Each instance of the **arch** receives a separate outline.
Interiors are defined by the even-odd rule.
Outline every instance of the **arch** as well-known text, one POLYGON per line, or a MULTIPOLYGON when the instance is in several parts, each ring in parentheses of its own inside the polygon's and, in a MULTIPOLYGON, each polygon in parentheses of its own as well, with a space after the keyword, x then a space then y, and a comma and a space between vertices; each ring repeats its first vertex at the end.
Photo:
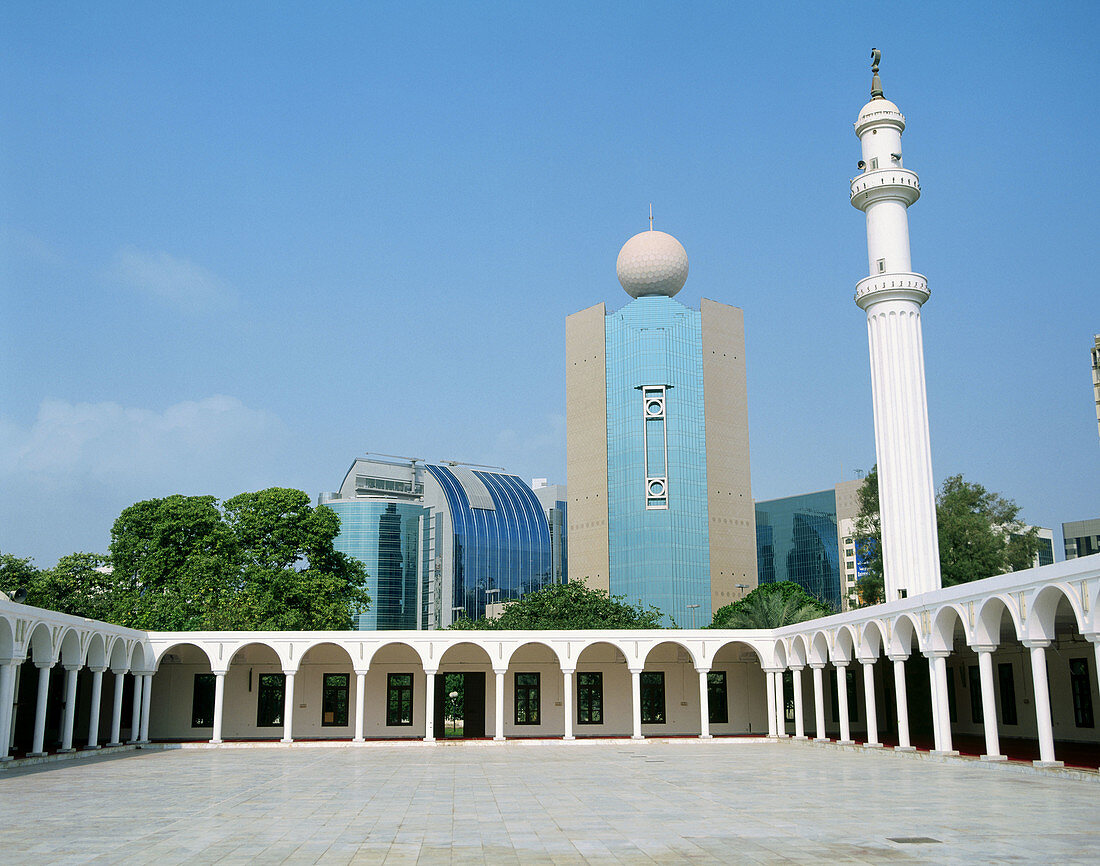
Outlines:
POLYGON ((646 653, 643 659, 643 667, 648 663, 652 654, 661 647, 666 645, 673 646, 687 653, 693 667, 700 667, 696 654, 687 646, 683 643, 679 641, 669 639, 660 641, 653 644, 646 653))
POLYGON ((1055 636, 1055 620, 1060 602, 1063 597, 1067 601, 1072 612, 1079 633, 1085 633, 1084 618, 1076 593, 1067 585, 1060 583, 1051 583, 1040 588, 1032 595, 1029 606, 1030 611, 1024 624, 1024 632, 1027 639, 1034 640, 1052 640, 1055 636))
POLYGON ((82 643, 82 634, 74 627, 69 627, 63 632, 59 646, 59 662, 68 667, 74 667, 81 666, 84 661, 84 655, 82 643))
POLYGON ((530 640, 519 644, 512 649, 508 656, 507 663, 510 668, 516 655, 523 649, 527 647, 537 646, 546 648, 550 651, 560 667, 564 669, 565 666, 557 649, 548 642, 539 640, 530 640))
POLYGON ((130 670, 135 673, 148 673, 155 670, 155 658, 150 648, 141 640, 136 640, 131 651, 130 660, 130 670))
POLYGON ((721 643, 715 648, 712 656, 712 660, 717 658, 720 653, 729 646, 740 645, 749 648, 756 657, 757 662, 762 668, 766 665, 766 661, 761 652, 760 648, 753 643, 745 640, 731 639, 721 643))
POLYGON ((167 656, 174 650, 181 647, 191 647, 197 650, 213 671, 213 660, 205 647, 198 643, 186 641, 181 641, 161 648, 155 657, 153 668, 154 672, 159 671, 161 664, 168 661, 167 656))
POLYGON ((388 641, 373 648, 367 661, 369 667, 373 667, 376 660, 387 650, 393 648, 400 648, 405 650, 412 654, 416 662, 422 666, 425 670, 433 670, 436 668, 429 665, 418 647, 407 641, 394 640, 388 641))
MULTIPOLYGON (((477 661, 472 663, 483 663, 492 668, 492 656, 488 649, 480 644, 469 640, 463 640, 452 644, 439 656, 439 667, 442 668, 445 662, 451 664, 462 663, 455 658, 461 655, 461 650, 472 648, 477 661), (447 656, 451 656, 449 662, 447 656)), ((470 663, 474 660, 466 660, 466 663, 470 663)))
POLYGON ((43 622, 39 622, 31 628, 28 643, 28 656, 37 664, 48 662, 51 666, 56 663, 57 658, 49 626, 43 622))
POLYGON ((898 615, 892 622, 888 647, 888 653, 893 656, 901 658, 910 656, 915 648, 919 653, 922 649, 920 639, 920 626, 916 618, 907 611, 898 615))
POLYGON ((85 657, 88 668, 101 668, 106 666, 107 662, 105 639, 101 633, 97 632, 93 632, 90 636, 87 644, 85 657))
POLYGON ((346 646, 330 639, 319 639, 312 642, 299 653, 297 655, 296 663, 293 669, 296 672, 305 662, 310 653, 325 648, 331 648, 337 650, 344 658, 340 662, 354 669, 354 661, 350 652, 346 646))
POLYGON ((278 663, 283 670, 289 669, 287 662, 277 648, 268 643, 261 640, 255 640, 242 643, 233 649, 225 665, 227 669, 235 663, 243 663, 238 658, 244 651, 252 647, 260 647, 274 655, 278 663))
POLYGON ((772 649, 773 662, 776 667, 785 669, 787 666, 787 653, 785 643, 781 638, 774 642, 772 649))
POLYGON ((808 663, 809 652, 804 634, 795 635, 791 640, 789 663, 793 666, 804 666, 808 663))
POLYGON ((577 654, 578 661, 583 654, 591 648, 599 644, 605 644, 611 646, 617 650, 629 664, 632 657, 632 655, 628 648, 621 643, 616 639, 600 637, 601 638, 589 638, 582 644, 577 654))
POLYGON ((860 635, 859 650, 859 659, 868 661, 878 659, 882 654, 882 649, 886 644, 885 631, 883 626, 878 619, 872 619, 863 624, 860 635))
POLYGON ((856 635, 848 624, 838 627, 834 637, 830 659, 835 664, 846 664, 855 659, 856 635))
POLYGON ((14 631, 10 622, 5 616, 0 616, 0 660, 4 660, 13 659, 15 655, 15 646, 14 631))
POLYGON ((130 652, 127 640, 121 636, 116 636, 108 641, 107 648, 107 656, 111 670, 117 673, 127 672, 129 669, 130 652))
POLYGON ((970 643, 970 635, 967 626, 967 614, 958 604, 946 604, 938 609, 933 616, 932 623, 931 637, 928 649, 935 651, 954 651, 954 635, 956 626, 961 627, 965 642, 970 643))
POLYGON ((829 660, 829 653, 827 635, 822 631, 818 631, 813 634, 810 645, 809 663, 823 665, 829 660))
POLYGON ((973 638, 973 645, 999 646, 1002 638, 1002 626, 1004 615, 1008 613, 1016 640, 1021 638, 1021 628, 1016 606, 1009 595, 998 594, 986 598, 982 601, 976 617, 973 638))

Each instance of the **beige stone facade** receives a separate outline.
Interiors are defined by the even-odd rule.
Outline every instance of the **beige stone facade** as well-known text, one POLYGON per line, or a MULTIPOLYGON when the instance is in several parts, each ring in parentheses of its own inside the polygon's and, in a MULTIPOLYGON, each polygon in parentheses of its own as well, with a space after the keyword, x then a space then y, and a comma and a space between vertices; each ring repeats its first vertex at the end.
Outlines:
POLYGON ((568 544, 570 580, 583 580, 592 588, 610 590, 608 513, 605 326, 605 306, 601 303, 571 315, 566 318, 566 345, 568 544))
POLYGON ((755 519, 750 478, 747 391, 743 310, 704 298, 701 302, 705 426, 707 447, 706 461, 712 610, 717 609, 738 599, 757 585, 755 519))

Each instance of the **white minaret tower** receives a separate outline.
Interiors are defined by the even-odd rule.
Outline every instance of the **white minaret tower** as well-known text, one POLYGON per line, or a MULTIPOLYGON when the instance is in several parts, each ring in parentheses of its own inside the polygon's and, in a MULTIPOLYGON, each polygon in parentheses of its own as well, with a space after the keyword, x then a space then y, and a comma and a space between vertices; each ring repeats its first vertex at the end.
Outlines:
POLYGON ((851 182, 851 204, 866 213, 869 276, 856 284, 855 301, 867 314, 880 504, 880 510, 886 602, 941 589, 941 580, 922 343, 921 306, 929 297, 926 277, 911 270, 907 208, 920 197, 918 176, 903 167, 901 140, 906 121, 895 104, 884 98, 878 73, 881 52, 872 49, 872 98, 860 111, 854 130, 862 145, 861 174, 851 182))

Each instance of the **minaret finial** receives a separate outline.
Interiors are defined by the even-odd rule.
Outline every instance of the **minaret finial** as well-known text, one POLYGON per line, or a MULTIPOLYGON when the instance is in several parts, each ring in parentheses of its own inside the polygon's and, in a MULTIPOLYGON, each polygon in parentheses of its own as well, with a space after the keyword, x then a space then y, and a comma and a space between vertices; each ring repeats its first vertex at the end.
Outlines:
POLYGON ((650 203, 649 208, 649 230, 653 232, 653 210, 652 203, 650 203))
POLYGON ((872 72, 873 76, 872 80, 871 99, 884 98, 881 82, 878 74, 881 57, 881 51, 876 48, 871 49, 872 67, 872 72))

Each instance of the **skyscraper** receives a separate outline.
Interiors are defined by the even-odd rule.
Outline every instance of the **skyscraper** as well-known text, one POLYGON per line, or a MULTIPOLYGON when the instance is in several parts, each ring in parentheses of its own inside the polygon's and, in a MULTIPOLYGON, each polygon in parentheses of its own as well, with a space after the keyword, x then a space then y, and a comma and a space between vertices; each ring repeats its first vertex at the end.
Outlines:
POLYGON ((687 281, 688 256, 676 238, 652 228, 627 240, 617 259, 618 280, 633 300, 610 314, 602 303, 566 318, 568 549, 571 578, 635 602, 656 606, 682 626, 708 624, 713 610, 740 597, 738 589, 756 586, 755 523, 750 486, 743 311, 705 298, 696 311, 672 299, 687 281))

